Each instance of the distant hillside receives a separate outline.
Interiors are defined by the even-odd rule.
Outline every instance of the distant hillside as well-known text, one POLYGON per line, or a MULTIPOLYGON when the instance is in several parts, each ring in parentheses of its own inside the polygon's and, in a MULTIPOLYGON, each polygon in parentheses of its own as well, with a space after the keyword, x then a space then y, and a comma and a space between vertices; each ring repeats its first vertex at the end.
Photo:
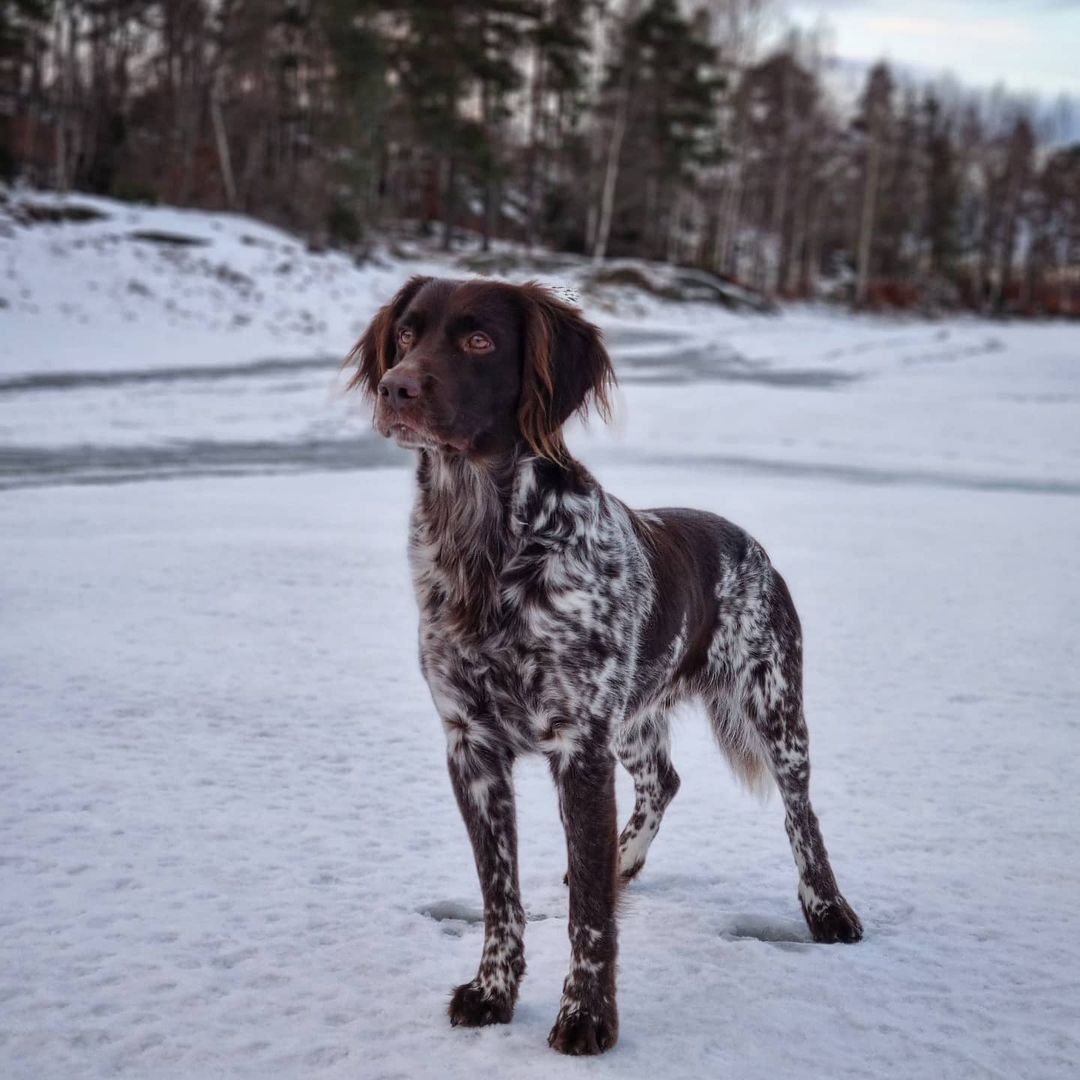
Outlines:
POLYGON ((700 318, 715 319, 726 307, 754 311, 761 306, 755 295, 728 285, 711 275, 640 261, 613 262, 597 271, 587 259, 539 252, 528 254, 508 244, 482 254, 466 234, 453 254, 443 254, 417 241, 385 240, 362 263, 336 250, 315 251, 289 233, 242 215, 141 205, 81 194, 66 196, 26 190, 0 189, 0 329, 5 345, 0 366, 6 375, 96 368, 123 369, 220 363, 224 354, 240 362, 286 355, 343 357, 375 311, 411 273, 534 279, 571 291, 601 323, 629 317, 645 323, 677 304, 679 323, 687 323, 687 308, 701 308, 700 318))

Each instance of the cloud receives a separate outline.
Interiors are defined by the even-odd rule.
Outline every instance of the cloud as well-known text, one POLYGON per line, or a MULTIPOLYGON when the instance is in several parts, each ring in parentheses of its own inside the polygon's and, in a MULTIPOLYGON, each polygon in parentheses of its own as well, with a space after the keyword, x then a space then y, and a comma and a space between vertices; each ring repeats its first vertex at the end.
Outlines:
MULTIPOLYGON (((1011 8, 1017 16, 1031 14, 1033 8, 1053 11, 1080 10, 1080 0, 942 0, 941 6, 961 9, 968 18, 975 19, 981 17, 981 10, 991 5, 997 8, 1011 8)), ((893 0, 792 0, 791 7, 823 11, 840 11, 895 10, 896 4, 893 0)))
POLYGON ((788 0, 790 14, 800 25, 820 25, 821 16, 826 17, 831 46, 839 55, 860 60, 883 58, 929 72, 950 71, 970 85, 988 86, 1003 82, 1015 90, 1053 96, 1062 93, 1080 94, 1080 69, 1076 57, 1076 44, 1080 39, 1080 0, 819 0, 788 0))
POLYGON ((970 42, 977 43, 1014 44, 1029 40, 1031 36, 1030 30, 1024 23, 1011 19, 984 19, 977 20, 937 18, 928 16, 885 15, 869 17, 866 21, 867 28, 892 36, 938 40, 959 33, 970 42))

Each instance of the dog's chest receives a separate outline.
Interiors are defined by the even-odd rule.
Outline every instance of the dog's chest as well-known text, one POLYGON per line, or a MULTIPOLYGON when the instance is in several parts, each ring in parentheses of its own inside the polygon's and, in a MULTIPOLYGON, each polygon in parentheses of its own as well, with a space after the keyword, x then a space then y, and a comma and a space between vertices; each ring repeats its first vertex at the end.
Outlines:
POLYGON ((636 625, 640 620, 632 592, 633 583, 625 565, 592 558, 587 551, 536 546, 519 551, 487 585, 494 590, 485 624, 462 627, 447 594, 454 584, 433 552, 414 552, 413 567, 421 613, 421 653, 424 671, 441 712, 450 708, 467 714, 488 716, 524 747, 545 749, 545 741, 586 717, 618 713, 634 675, 637 651, 636 625))

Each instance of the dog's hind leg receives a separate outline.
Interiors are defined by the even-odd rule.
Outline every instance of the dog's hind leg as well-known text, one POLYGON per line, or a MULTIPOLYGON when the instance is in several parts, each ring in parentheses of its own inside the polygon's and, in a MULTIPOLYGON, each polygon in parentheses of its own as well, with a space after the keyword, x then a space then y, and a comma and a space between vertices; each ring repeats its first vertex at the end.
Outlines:
POLYGON ((736 775, 752 790, 761 790, 771 775, 784 801, 786 830, 799 875, 799 902, 814 939, 819 942, 857 942, 863 935, 860 921, 839 890, 809 796, 809 764, 807 731, 798 694, 789 699, 768 704, 751 682, 744 701, 728 700, 720 695, 705 702, 718 740, 736 775))
POLYGON ((802 909, 815 941, 828 943, 837 942, 852 943, 861 940, 863 932, 860 920, 840 892, 828 856, 817 819, 809 798, 809 764, 805 723, 800 710, 786 716, 774 716, 765 725, 780 734, 768 742, 771 770, 784 801, 786 830, 799 874, 799 898, 802 909))
POLYGON ((633 879, 643 868, 649 848, 659 829, 663 814, 679 789, 680 781, 670 759, 670 738, 668 717, 659 711, 646 716, 619 734, 615 746, 618 759, 634 779, 635 797, 634 809, 619 838, 619 876, 624 882, 633 879))
POLYGON ((839 891, 809 794, 810 767, 807 730, 803 714, 801 633, 798 618, 784 580, 765 563, 753 587, 731 602, 711 652, 711 667, 703 695, 716 738, 736 774, 753 790, 771 777, 782 795, 785 811, 785 826, 799 875, 799 903, 816 942, 857 942, 863 935, 860 920, 839 891))
POLYGON ((840 893, 809 795, 810 764, 802 695, 802 657, 799 624, 788 590, 779 575, 775 575, 768 595, 763 631, 737 676, 732 715, 740 716, 746 728, 741 744, 748 756, 756 749, 781 793, 785 810, 785 826, 799 875, 799 898, 804 915, 816 942, 859 942, 863 933, 859 918, 840 893))

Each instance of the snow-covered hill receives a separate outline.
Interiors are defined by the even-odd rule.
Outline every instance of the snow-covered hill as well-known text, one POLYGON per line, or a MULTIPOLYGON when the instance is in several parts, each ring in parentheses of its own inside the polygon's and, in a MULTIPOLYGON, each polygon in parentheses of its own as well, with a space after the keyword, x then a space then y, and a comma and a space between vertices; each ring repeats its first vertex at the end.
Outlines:
POLYGON ((361 270, 340 252, 313 254, 295 236, 242 216, 134 205, 83 195, 65 197, 35 192, 12 195, 0 208, 0 311, 6 340, 1 374, 170 367, 245 362, 283 354, 341 354, 342 344, 355 337, 373 307, 402 277, 402 268, 387 256, 361 270), (110 348, 88 349, 93 341, 108 341, 110 348), (39 331, 43 320, 51 327, 48 336, 39 331))
MULTIPOLYGON (((470 246, 448 255, 415 242, 380 243, 361 265, 340 251, 312 251, 295 236, 241 215, 131 204, 94 196, 0 189, 0 308, 5 344, 0 376, 56 372, 183 367, 257 361, 272 356, 341 356, 375 311, 411 272, 461 277, 481 269, 518 279, 535 278, 578 292, 590 275, 590 263, 574 256, 530 255, 504 245, 486 256, 470 246), (87 348, 90 341, 109 344, 107 348, 87 348)), ((610 287, 593 297, 613 324, 620 314, 670 325, 672 306, 629 287, 610 287)), ((690 325, 720 314, 705 305, 691 305, 690 325)))

